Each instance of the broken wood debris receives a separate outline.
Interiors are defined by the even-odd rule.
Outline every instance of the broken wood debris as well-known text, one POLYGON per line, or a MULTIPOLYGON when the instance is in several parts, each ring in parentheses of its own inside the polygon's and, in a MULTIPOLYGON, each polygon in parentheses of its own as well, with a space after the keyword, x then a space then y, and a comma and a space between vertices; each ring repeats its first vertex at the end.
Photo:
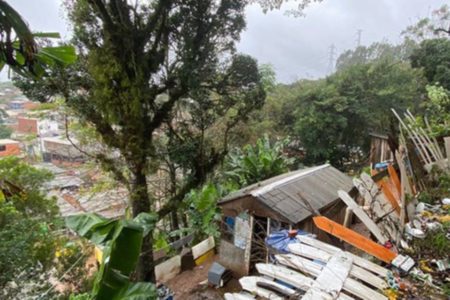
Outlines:
MULTIPOLYGON (((281 254, 275 255, 276 264, 270 264, 260 263, 256 264, 256 269, 261 276, 250 276, 244 277, 239 280, 243 289, 255 295, 269 299, 284 299, 289 295, 306 300, 311 299, 339 299, 344 300, 357 299, 388 299, 380 291, 388 286, 385 280, 388 270, 369 261, 348 252, 343 251, 333 246, 314 239, 310 237, 297 235, 298 243, 289 245, 290 254, 281 254)), ((249 295, 235 294, 228 294, 225 299, 240 299, 249 295)))

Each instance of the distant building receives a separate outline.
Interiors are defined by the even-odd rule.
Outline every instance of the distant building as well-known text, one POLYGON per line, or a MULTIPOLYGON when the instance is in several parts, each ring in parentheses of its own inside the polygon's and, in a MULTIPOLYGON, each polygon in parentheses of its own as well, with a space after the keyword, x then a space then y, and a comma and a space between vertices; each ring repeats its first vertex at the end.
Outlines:
POLYGON ((42 140, 43 149, 42 150, 44 162, 51 162, 57 164, 66 164, 75 165, 85 162, 85 157, 71 142, 64 138, 60 137, 43 137, 42 140))
POLYGON ((9 139, 0 139, 0 157, 12 156, 16 156, 20 154, 20 146, 19 142, 9 139))
POLYGON ((52 136, 58 133, 58 123, 55 121, 47 119, 42 119, 23 117, 17 117, 17 133, 26 134, 34 134, 41 137, 52 136))
POLYGON ((39 106, 39 103, 34 102, 25 100, 13 100, 8 103, 8 109, 15 110, 30 110, 35 108, 39 106))

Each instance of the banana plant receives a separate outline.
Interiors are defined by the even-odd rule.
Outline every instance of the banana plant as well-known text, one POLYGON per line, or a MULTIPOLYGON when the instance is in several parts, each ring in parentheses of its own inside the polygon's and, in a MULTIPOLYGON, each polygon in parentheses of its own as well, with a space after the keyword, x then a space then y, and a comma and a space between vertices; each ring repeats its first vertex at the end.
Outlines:
POLYGON ((131 282, 130 277, 136 266, 140 254, 143 237, 151 231, 157 220, 157 216, 149 213, 141 213, 133 220, 112 220, 104 218, 96 214, 90 213, 86 214, 78 215, 66 217, 66 226, 94 243, 94 244, 103 248, 102 262, 91 293, 93 299, 104 300, 139 300, 156 299, 156 289, 153 283, 139 282, 137 283, 131 282))
POLYGON ((48 67, 56 64, 65 66, 76 61, 76 55, 74 47, 66 45, 51 47, 40 47, 35 39, 44 38, 60 38, 59 33, 32 33, 27 24, 16 10, 12 7, 4 0, 0 0, 0 72, 6 64, 18 74, 28 77, 38 78, 44 75, 48 67))

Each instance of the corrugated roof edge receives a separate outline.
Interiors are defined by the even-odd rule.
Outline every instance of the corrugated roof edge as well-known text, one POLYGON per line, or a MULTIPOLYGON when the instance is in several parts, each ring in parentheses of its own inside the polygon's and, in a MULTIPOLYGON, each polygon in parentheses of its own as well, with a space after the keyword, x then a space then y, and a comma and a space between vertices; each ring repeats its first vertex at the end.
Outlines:
POLYGON ((266 186, 272 185, 277 186, 283 183, 283 184, 287 183, 292 180, 300 177, 303 175, 308 174, 326 167, 330 167, 332 165, 326 164, 318 166, 311 167, 298 170, 282 174, 250 185, 234 192, 233 192, 219 200, 218 203, 219 204, 225 203, 237 200, 250 195, 254 196, 253 191, 257 189, 262 189, 266 186), (279 182, 282 181, 282 183, 279 182))
POLYGON ((325 164, 323 165, 307 169, 304 170, 304 172, 300 172, 296 174, 294 174, 290 176, 271 183, 256 190, 253 190, 250 194, 255 197, 268 192, 275 188, 276 187, 280 187, 294 180, 310 174, 322 169, 326 168, 331 166, 329 164, 325 164))

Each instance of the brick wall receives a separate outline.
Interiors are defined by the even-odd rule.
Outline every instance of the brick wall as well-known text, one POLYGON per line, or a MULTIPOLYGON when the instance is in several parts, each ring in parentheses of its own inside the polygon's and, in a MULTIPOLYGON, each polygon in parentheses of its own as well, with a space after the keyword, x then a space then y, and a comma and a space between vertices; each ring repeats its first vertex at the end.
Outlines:
POLYGON ((11 156, 19 155, 20 153, 20 151, 19 144, 15 143, 13 144, 8 144, 0 145, 0 157, 11 156))
POLYGON ((31 119, 20 117, 17 118, 18 122, 18 126, 17 129, 18 133, 24 133, 33 134, 37 134, 37 120, 35 119, 31 119))

